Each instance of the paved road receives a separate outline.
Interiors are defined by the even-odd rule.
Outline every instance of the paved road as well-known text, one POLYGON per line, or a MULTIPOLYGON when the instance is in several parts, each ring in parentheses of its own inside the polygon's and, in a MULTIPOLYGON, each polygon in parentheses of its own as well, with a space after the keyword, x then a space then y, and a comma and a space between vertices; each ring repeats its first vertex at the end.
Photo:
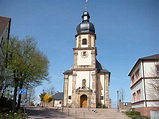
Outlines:
POLYGON ((58 110, 54 108, 49 109, 45 109, 36 107, 27 107, 28 119, 47 119, 45 118, 54 119, 131 119, 129 118, 124 114, 120 112, 119 112, 115 109, 102 109, 100 108, 96 109, 80 108, 64 108, 63 110, 59 109, 58 110))
POLYGON ((96 108, 95 109, 91 108, 90 109, 86 108, 65 108, 63 111, 63 112, 72 116, 73 117, 75 118, 73 119, 131 119, 125 115, 126 114, 120 112, 116 109, 96 108))
POLYGON ((73 117, 69 116, 68 115, 61 112, 57 111, 53 109, 46 109, 35 107, 28 107, 27 106, 26 111, 28 115, 28 119, 47 119, 45 118, 54 119, 75 119, 73 117))

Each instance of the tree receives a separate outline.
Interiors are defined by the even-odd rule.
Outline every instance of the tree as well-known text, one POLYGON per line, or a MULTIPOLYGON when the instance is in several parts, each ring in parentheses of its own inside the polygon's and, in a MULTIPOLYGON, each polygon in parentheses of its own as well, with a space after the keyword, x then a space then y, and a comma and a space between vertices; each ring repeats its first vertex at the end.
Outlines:
POLYGON ((150 70, 148 75, 147 73, 148 76, 146 77, 151 77, 151 79, 150 80, 146 80, 146 82, 148 82, 146 85, 146 87, 150 87, 148 89, 149 91, 147 92, 151 92, 147 94, 151 97, 153 97, 153 99, 159 100, 159 62, 158 64, 159 61, 155 61, 150 67, 150 70))
POLYGON ((47 103, 51 101, 52 101, 52 95, 48 94, 45 94, 44 97, 43 101, 47 103))
POLYGON ((44 102, 44 97, 46 93, 44 92, 39 95, 40 97, 40 101, 44 102))
POLYGON ((122 87, 119 91, 119 98, 121 101, 122 102, 123 102, 126 96, 126 93, 124 89, 122 87))
POLYGON ((35 90, 34 87, 29 87, 27 91, 27 97, 29 105, 30 103, 35 101, 37 98, 35 94, 35 90))
MULTIPOLYGON (((48 66, 49 62, 46 56, 38 49, 34 40, 30 37, 28 37, 22 40, 19 40, 18 37, 11 37, 8 46, 5 50, 8 54, 7 63, 7 71, 10 72, 9 75, 12 79, 13 78, 12 82, 13 82, 11 86, 14 88, 13 105, 13 111, 15 111, 15 106, 17 97, 17 93, 18 89, 26 88, 28 84, 34 86, 40 85, 42 82, 42 80, 48 80, 48 66)), ((20 107, 21 95, 19 93, 17 109, 18 108, 20 107)))
POLYGON ((52 95, 56 94, 55 93, 55 88, 56 87, 52 86, 44 90, 49 94, 52 95))

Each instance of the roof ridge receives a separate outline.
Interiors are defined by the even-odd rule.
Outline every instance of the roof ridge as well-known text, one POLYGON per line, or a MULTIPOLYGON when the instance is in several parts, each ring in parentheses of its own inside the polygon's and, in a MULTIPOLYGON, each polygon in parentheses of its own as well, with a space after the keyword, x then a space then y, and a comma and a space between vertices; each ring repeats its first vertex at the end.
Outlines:
POLYGON ((142 60, 149 59, 159 59, 159 54, 155 54, 153 55, 152 55, 144 57, 138 58, 142 60))

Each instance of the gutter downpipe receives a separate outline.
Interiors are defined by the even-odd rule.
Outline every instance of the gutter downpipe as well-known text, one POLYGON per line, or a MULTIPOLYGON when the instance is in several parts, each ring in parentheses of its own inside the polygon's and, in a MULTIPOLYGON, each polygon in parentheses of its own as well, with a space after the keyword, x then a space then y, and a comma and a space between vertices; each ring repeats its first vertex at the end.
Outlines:
POLYGON ((106 77, 104 72, 104 104, 106 107, 105 100, 105 87, 106 89, 105 85, 106 87, 105 83, 106 77))
POLYGON ((146 90, 145 86, 146 88, 145 80, 144 67, 143 60, 142 63, 142 67, 143 75, 144 87, 144 91, 145 101, 145 105, 147 109, 147 102, 146 99, 147 101, 146 94, 146 90))

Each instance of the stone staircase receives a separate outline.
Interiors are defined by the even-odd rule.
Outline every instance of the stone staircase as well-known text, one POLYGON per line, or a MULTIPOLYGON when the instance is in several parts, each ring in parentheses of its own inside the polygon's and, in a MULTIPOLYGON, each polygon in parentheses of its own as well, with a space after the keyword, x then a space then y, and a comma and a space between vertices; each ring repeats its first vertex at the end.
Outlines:
POLYGON ((123 113, 117 111, 119 110, 115 109, 96 109, 80 108, 67 108, 63 110, 63 112, 75 118, 76 119, 131 119, 128 117, 123 113))

